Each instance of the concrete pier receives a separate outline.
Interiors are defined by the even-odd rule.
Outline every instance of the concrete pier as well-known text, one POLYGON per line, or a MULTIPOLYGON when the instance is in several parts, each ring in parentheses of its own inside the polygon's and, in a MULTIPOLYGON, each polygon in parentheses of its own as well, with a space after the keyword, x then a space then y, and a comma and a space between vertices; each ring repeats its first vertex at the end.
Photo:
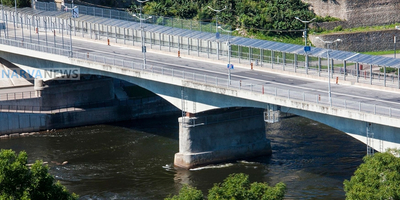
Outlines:
POLYGON ((179 130, 179 152, 175 154, 175 158, 174 162, 175 166, 188 169, 213 163, 217 163, 234 160, 271 154, 271 150, 270 141, 266 139, 265 124, 263 117, 263 113, 261 109, 250 109, 243 111, 239 111, 215 115, 210 115, 203 117, 181 117, 178 119, 180 127, 179 130))

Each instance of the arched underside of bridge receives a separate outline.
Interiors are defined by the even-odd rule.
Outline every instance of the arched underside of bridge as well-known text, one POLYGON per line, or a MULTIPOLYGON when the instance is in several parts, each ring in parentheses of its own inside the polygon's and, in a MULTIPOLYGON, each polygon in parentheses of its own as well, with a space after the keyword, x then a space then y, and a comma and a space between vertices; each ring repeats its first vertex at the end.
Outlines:
POLYGON ((218 108, 239 107, 248 107, 261 108, 265 109, 275 105, 281 106, 281 112, 288 112, 314 120, 328 125, 349 134, 363 142, 366 143, 367 128, 369 125, 369 130, 374 133, 372 140, 376 150, 381 151, 391 148, 400 148, 400 119, 392 118, 384 116, 378 116, 367 113, 362 113, 357 111, 339 108, 334 108, 324 105, 308 103, 306 102, 246 91, 190 81, 179 78, 153 73, 146 71, 141 71, 82 60, 72 59, 66 57, 27 50, 20 52, 20 49, 7 46, 2 46, 10 49, 0 51, 0 57, 9 61, 24 69, 27 66, 41 69, 58 68, 79 68, 81 74, 89 74, 106 76, 124 80, 142 87, 160 96, 178 108, 191 113, 201 112, 218 108))

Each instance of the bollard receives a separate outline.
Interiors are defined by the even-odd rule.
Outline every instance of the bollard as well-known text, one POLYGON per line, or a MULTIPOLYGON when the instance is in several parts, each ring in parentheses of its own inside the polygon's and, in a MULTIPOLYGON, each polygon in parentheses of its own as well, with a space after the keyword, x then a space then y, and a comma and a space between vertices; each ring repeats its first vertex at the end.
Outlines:
POLYGON ((242 86, 241 79, 240 81, 240 88, 242 86))
POLYGON ((318 98, 318 100, 321 101, 321 97, 319 93, 318 98))
POLYGON ((36 33, 38 33, 38 28, 36 28, 36 33))
POLYGON ((364 71, 364 77, 366 80, 366 71, 364 71))
POLYGON ((56 36, 56 32, 57 31, 53 30, 54 36, 56 36))
POLYGON ((336 77, 336 84, 338 84, 338 77, 336 77))
POLYGON ((87 58, 89 58, 89 52, 87 52, 87 58))
POLYGON ((262 87, 262 94, 264 94, 264 84, 262 87))
POLYGON ((107 38, 108 46, 110 46, 110 40, 108 39, 107 38))
POLYGON ((180 51, 178 51, 178 58, 180 58, 180 51))
POLYGON ((253 63, 251 63, 251 70, 253 70, 253 63))

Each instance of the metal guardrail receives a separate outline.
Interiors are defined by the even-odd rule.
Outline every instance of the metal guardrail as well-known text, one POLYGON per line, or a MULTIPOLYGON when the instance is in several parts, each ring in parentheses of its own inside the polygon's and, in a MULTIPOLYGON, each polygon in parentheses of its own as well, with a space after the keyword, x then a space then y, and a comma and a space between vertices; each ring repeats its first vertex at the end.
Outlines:
POLYGON ((0 101, 6 101, 13 100, 26 99, 35 98, 36 96, 35 92, 33 91, 27 91, 25 92, 4 93, 0 93, 0 101))
POLYGON ((118 101, 103 101, 87 103, 79 104, 72 104, 60 106, 42 106, 20 105, 0 105, 0 112, 7 112, 30 113, 53 114, 57 113, 79 111, 83 111, 87 109, 90 109, 102 107, 123 106, 135 105, 135 109, 139 109, 154 108, 156 102, 158 106, 163 106, 169 104, 158 97, 147 97, 149 98, 135 99, 129 99, 118 101))
MULTIPOLYGON (((64 39, 64 35, 72 34, 77 37, 89 38, 102 41, 106 44, 110 39, 115 43, 129 45, 140 45, 141 37, 141 32, 136 29, 139 27, 129 28, 120 27, 117 25, 107 25, 99 23, 92 23, 73 19, 72 21, 54 16, 32 16, 28 14, 20 13, 20 21, 5 21, 15 26, 19 24, 26 30, 29 30, 29 38, 27 33, 22 33, 21 41, 37 42, 39 45, 40 41, 35 39, 35 31, 37 31, 37 36, 41 35, 45 35, 46 41, 41 41, 53 45, 68 49, 70 45, 68 39, 64 39), (62 38, 62 43, 56 45, 56 34, 62 38), (34 31, 32 38, 32 28, 34 31), (50 36, 54 33, 54 37, 50 36)), ((237 63, 265 67, 275 69, 324 77, 328 77, 327 62, 326 58, 309 56, 309 67, 305 69, 305 55, 299 54, 287 53, 271 50, 232 45, 231 58, 231 63, 237 63)), ((225 45, 217 44, 216 42, 186 39, 178 36, 166 35, 159 33, 145 32, 143 36, 145 44, 150 46, 151 49, 157 49, 170 52, 178 52, 182 55, 184 54, 193 56, 204 57, 215 60, 224 61, 228 61, 228 49, 225 45), (219 45, 219 49, 215 47, 219 45)), ((357 63, 346 63, 347 68, 344 68, 344 64, 335 64, 338 60, 331 60, 331 74, 332 78, 373 85, 396 88, 400 88, 400 76, 395 74, 381 73, 374 72, 372 68, 378 66, 367 65, 367 68, 359 69, 357 63)), ((12 16, 15 10, 5 10, 6 16, 12 16)), ((8 29, 3 31, 9 39, 11 37, 8 29)), ((14 31, 14 38, 18 39, 16 31, 18 27, 14 31)))
MULTIPOLYGON (((231 85, 227 78, 222 78, 215 76, 211 76, 204 74, 196 73, 183 70, 175 70, 170 68, 151 65, 145 65, 148 66, 144 69, 141 63, 136 63, 130 60, 118 59, 113 57, 101 56, 87 56, 87 53, 73 51, 74 59, 80 59, 98 63, 117 66, 145 72, 164 75, 210 85, 217 87, 229 88, 258 93, 264 95, 271 95, 282 98, 285 98, 322 105, 329 106, 327 95, 313 94, 292 90, 282 89, 275 87, 270 87, 264 84, 260 84, 254 81, 231 80, 231 85)), ((393 117, 400 117, 400 109, 348 100, 337 98, 332 98, 332 106, 335 107, 342 108, 379 115, 393 117)), ((43 52, 65 56, 69 56, 70 51, 68 50, 41 45, 28 43, 23 43, 10 39, 1 38, 0 43, 3 44, 43 52)))

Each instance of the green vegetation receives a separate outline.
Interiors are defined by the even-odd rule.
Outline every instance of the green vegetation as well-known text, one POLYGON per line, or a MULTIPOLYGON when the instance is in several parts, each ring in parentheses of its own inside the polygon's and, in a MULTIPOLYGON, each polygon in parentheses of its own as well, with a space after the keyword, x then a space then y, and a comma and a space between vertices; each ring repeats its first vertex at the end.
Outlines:
MULTIPOLYGON (((250 35, 260 33, 269 36, 282 35, 294 37, 302 35, 302 29, 304 29, 304 24, 294 18, 298 17, 305 20, 314 18, 315 14, 309 10, 309 6, 300 0, 268 0, 264 1, 258 0, 223 0, 219 1, 207 0, 196 0, 192 1, 182 0, 155 0, 145 4, 143 9, 144 13, 154 15, 170 17, 176 17, 184 19, 192 19, 209 22, 214 20, 216 13, 207 7, 209 6, 215 9, 222 9, 226 5, 227 9, 218 14, 218 22, 224 26, 237 27, 247 31, 250 35)), ((139 6, 137 3, 131 6, 133 10, 137 10, 139 6)))
POLYGON ((363 159, 364 163, 360 165, 351 178, 351 180, 344 180, 344 189, 346 193, 346 199, 352 200, 353 199, 389 199, 396 200, 400 199, 400 192, 399 188, 400 182, 400 158, 394 156, 392 153, 387 152, 385 153, 377 153, 372 156, 365 156, 363 159))
MULTIPOLYGON (((388 50, 384 51, 380 51, 364 52, 359 52, 363 54, 374 55, 392 55, 394 54, 394 50, 388 50)), ((396 53, 400 53, 400 50, 396 50, 396 53)))
MULTIPOLYGON (((286 190, 286 185, 283 183, 277 183, 274 188, 269 186, 265 183, 250 183, 248 175, 242 174, 231 174, 225 179, 223 183, 216 184, 210 189, 208 194, 207 199, 212 200, 223 200, 227 199, 244 200, 280 200, 284 197, 286 190)), ((184 186, 180 191, 178 195, 164 199, 167 200, 200 200, 204 199, 202 192, 192 187, 188 186, 184 186)))
POLYGON ((29 168, 27 165, 27 154, 23 151, 18 154, 11 150, 2 150, 0 152, 0 199, 5 200, 12 200, 16 199, 21 200, 74 200, 79 198, 76 194, 70 194, 59 182, 55 182, 54 177, 48 173, 48 166, 43 166, 41 161, 37 161, 29 168))
MULTIPOLYGON (((17 6, 18 8, 23 7, 30 7, 30 0, 16 0, 17 6)), ((3 5, 13 7, 15 6, 15 1, 13 0, 2 0, 3 5)))
POLYGON ((329 34, 337 32, 347 33, 358 32, 364 32, 373 31, 386 30, 395 29, 393 28, 397 25, 398 27, 400 24, 400 23, 396 23, 396 24, 383 25, 375 26, 357 27, 353 28, 349 28, 345 29, 340 26, 334 28, 336 29, 332 30, 314 29, 311 30, 311 33, 316 34, 329 34))

